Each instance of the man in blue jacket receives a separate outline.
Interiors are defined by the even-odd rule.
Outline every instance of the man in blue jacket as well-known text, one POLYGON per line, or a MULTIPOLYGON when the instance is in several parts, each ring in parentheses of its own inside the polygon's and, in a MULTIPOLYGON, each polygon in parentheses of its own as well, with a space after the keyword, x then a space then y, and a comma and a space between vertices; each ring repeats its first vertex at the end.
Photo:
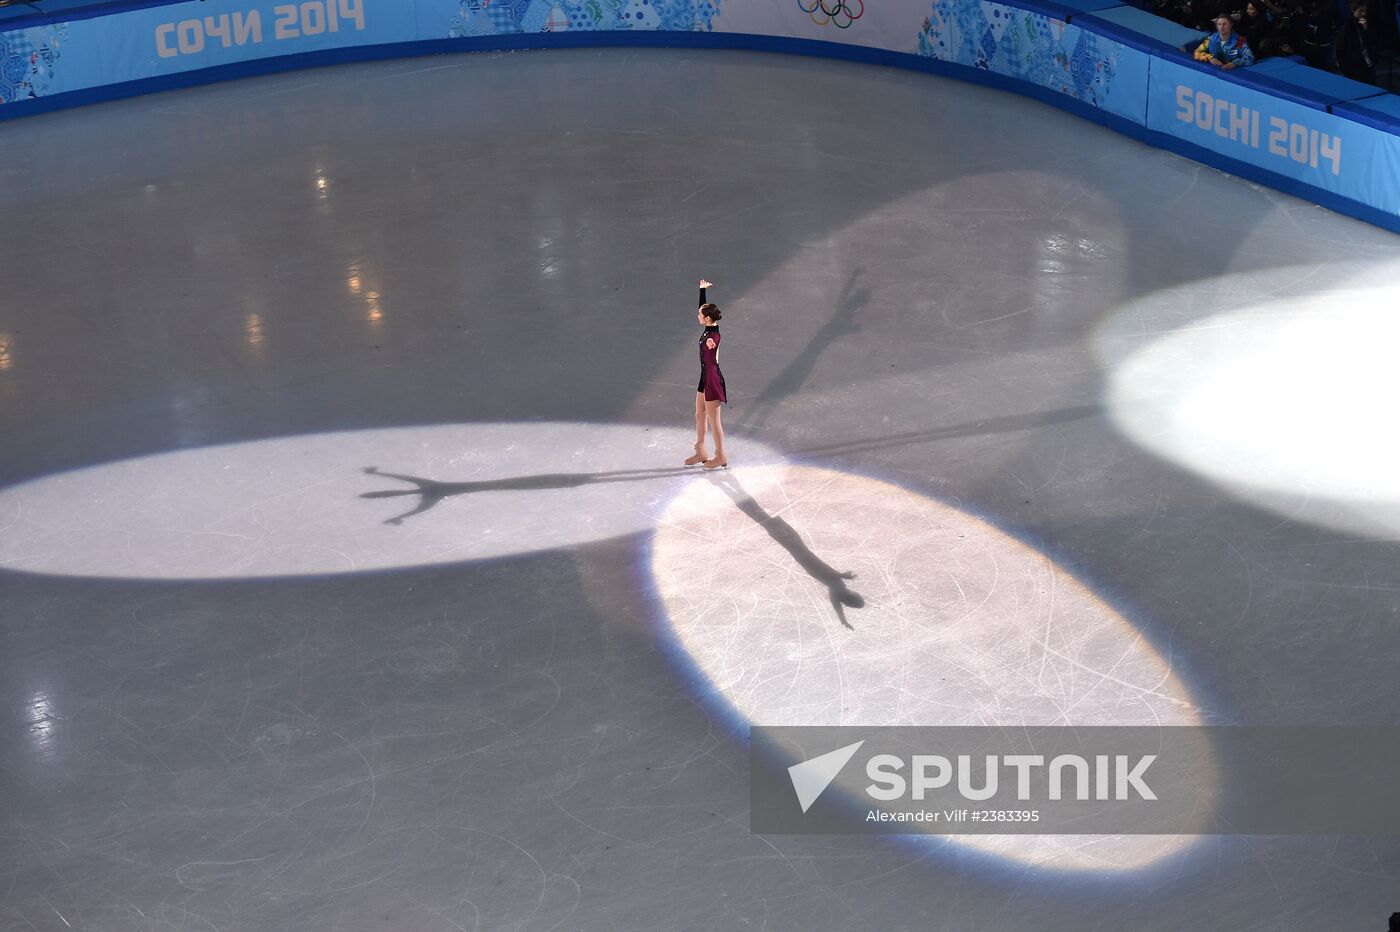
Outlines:
POLYGON ((1224 70, 1231 70, 1238 67, 1251 65, 1255 62, 1252 51, 1243 36, 1233 31, 1233 21, 1230 16, 1221 13, 1215 20, 1217 31, 1206 38, 1196 49, 1194 55, 1195 60, 1209 63, 1220 67, 1224 70))

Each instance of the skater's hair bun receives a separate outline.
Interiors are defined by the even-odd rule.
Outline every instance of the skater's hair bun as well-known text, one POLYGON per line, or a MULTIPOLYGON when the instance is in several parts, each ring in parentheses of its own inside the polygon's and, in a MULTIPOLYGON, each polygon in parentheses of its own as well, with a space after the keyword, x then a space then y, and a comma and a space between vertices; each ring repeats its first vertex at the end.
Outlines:
POLYGON ((720 308, 716 305, 708 302, 700 307, 700 311, 703 316, 717 323, 720 322, 722 315, 720 308))

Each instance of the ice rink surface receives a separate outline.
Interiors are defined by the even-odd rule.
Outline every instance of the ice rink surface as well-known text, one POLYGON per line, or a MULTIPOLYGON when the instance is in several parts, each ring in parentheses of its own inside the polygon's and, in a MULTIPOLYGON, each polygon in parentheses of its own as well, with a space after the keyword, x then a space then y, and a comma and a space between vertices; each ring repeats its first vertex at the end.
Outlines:
POLYGON ((1393 235, 1205 168, 1019 97, 919 74, 755 53, 587 50, 430 58, 291 73, 0 123, 0 282, 0 928, 7 930, 498 930, 503 929, 1380 930, 1400 902, 1400 843, 1391 837, 1107 837, 906 839, 749 834, 746 724, 1398 724, 1400 495, 1394 400, 1400 393, 1400 241, 1393 235), (687 472, 696 371, 695 281, 705 275, 722 307, 730 472, 687 472))

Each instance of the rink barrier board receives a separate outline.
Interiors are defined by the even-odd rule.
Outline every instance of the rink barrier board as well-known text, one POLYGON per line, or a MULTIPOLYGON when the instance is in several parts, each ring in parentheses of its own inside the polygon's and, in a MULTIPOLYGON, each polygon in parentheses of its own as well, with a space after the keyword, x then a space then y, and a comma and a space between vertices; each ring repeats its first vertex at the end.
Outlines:
MULTIPOLYGON (((748 50, 830 58, 923 72, 1017 93, 1049 104, 1137 140, 1395 232, 1400 232, 1400 125, 1368 116, 1366 101, 1322 101, 1266 80, 1240 81, 1192 61, 1175 48, 1146 36, 1132 36, 1109 23, 1099 32, 1092 14, 1077 14, 1052 0, 1009 2, 982 0, 953 0, 1047 18, 1055 28, 1075 27, 1111 44, 1115 59, 1128 49, 1140 56, 1147 74, 1126 73, 1126 82, 1139 81, 1148 88, 1141 118, 1131 118, 1020 77, 962 63, 866 45, 771 35, 722 31, 602 30, 496 34, 340 45, 308 51, 265 55, 135 79, 101 84, 0 104, 0 120, 167 90, 321 66, 451 53, 559 48, 636 47, 748 50), (1277 158, 1261 157, 1262 133, 1251 128, 1254 146, 1240 147, 1238 139, 1220 138, 1223 123, 1203 129, 1173 114, 1168 86, 1179 93, 1183 81, 1197 94, 1257 113, 1282 109, 1295 146, 1290 155, 1304 159, 1282 171, 1277 158), (1364 164, 1344 176, 1339 167, 1328 176, 1328 142, 1364 164), (1240 98, 1254 102, 1255 108, 1234 103, 1240 98), (1321 176, 1321 183, 1313 183, 1306 175, 1321 176)), ((97 18, 117 18, 183 2, 179 0, 138 0, 119 9, 87 9, 79 15, 48 14, 19 21, 0 21, 0 35, 97 18)), ((1396 99, 1378 90, 1372 101, 1396 99)), ((203 8, 215 13, 221 9, 211 3, 203 8)))
POLYGON ((1342 113, 1349 119, 1394 134, 1400 135, 1400 96, 1384 95, 1356 101, 1339 103, 1334 112, 1342 113))

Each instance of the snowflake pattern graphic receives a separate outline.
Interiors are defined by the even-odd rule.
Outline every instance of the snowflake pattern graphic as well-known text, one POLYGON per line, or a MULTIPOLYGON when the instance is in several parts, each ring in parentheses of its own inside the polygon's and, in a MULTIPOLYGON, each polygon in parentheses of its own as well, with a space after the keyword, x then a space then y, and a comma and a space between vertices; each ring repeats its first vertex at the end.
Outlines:
POLYGON ((457 15, 450 24, 449 37, 517 34, 573 30, 635 30, 710 31, 722 0, 461 0, 457 15))
POLYGON ((1102 107, 1116 73, 1116 48, 1112 42, 1044 15, 985 0, 935 0, 918 38, 918 55, 990 71, 1060 92, 1096 107, 1102 107))
POLYGON ((57 25, 0 33, 0 105, 41 96, 52 80, 54 66, 67 33, 66 23, 57 25))

